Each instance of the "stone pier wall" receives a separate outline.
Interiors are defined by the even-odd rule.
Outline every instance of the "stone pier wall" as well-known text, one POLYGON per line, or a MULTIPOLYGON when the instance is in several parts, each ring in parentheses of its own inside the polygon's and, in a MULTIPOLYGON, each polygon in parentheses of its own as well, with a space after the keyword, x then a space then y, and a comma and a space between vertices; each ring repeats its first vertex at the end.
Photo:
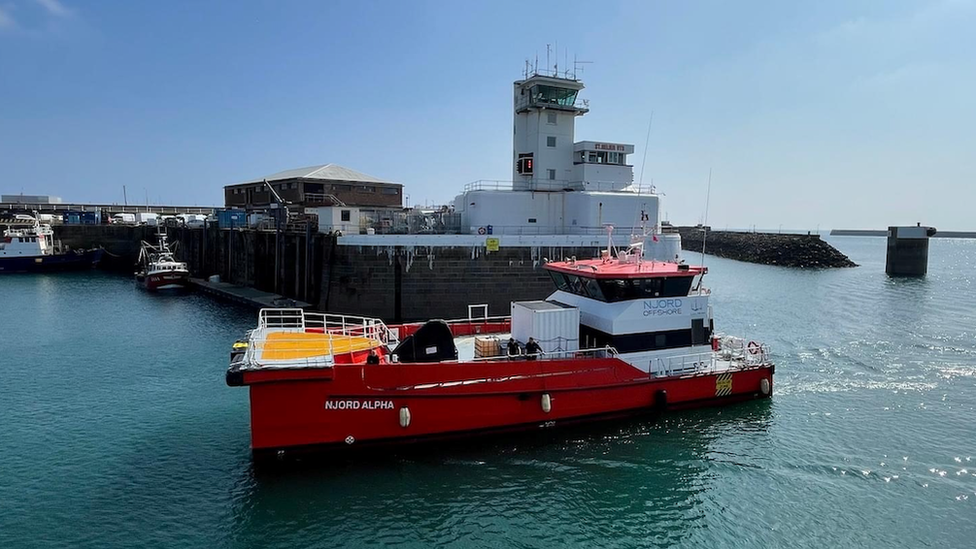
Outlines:
MULTIPOLYGON (((502 248, 497 252, 488 252, 482 247, 399 247, 341 246, 332 235, 287 233, 278 236, 272 231, 168 228, 169 241, 176 244, 177 257, 187 262, 194 276, 204 278, 218 274, 222 280, 313 303, 318 310, 374 317, 395 321, 467 317, 469 304, 488 304, 491 316, 509 315, 511 300, 544 299, 554 289, 542 265, 545 258, 553 260, 574 256, 581 258, 597 257, 598 248, 502 248)), ((855 265, 845 256, 816 236, 718 232, 709 232, 707 253, 734 259, 774 265, 809 267, 834 267, 855 265)), ((56 227, 55 235, 63 244, 74 248, 105 247, 107 267, 132 273, 142 240, 154 241, 155 227, 65 225, 56 227)), ((694 228, 681 229, 684 249, 701 250, 701 230, 694 228)))
POLYGON ((543 299, 553 292, 553 284, 541 265, 543 257, 554 259, 568 256, 595 257, 599 250, 587 248, 563 248, 535 250, 528 248, 503 248, 497 252, 486 253, 482 247, 474 257, 471 248, 389 248, 337 246, 326 252, 323 264, 322 285, 324 293, 320 296, 319 305, 324 310, 381 317, 385 319, 414 320, 433 318, 453 319, 467 317, 469 304, 487 304, 490 316, 510 315, 510 301, 543 299))
MULTIPOLYGON (((845 255, 815 234, 752 233, 708 230, 705 240, 707 254, 742 261, 770 265, 805 268, 824 268, 854 267, 858 266, 845 255)), ((683 250, 701 252, 704 232, 699 227, 679 227, 683 250)))
POLYGON ((203 278, 216 274, 223 280, 313 303, 318 310, 382 318, 389 321, 425 320, 431 318, 466 318, 469 304, 487 304, 491 316, 510 315, 510 301, 544 299, 554 290, 551 281, 541 266, 543 258, 594 257, 600 252, 594 248, 503 248, 497 252, 486 252, 484 248, 456 247, 413 248, 399 247, 341 246, 332 235, 283 234, 278 283, 275 285, 275 232, 216 229, 171 229, 171 240, 179 242, 179 257, 188 262, 194 275, 203 278))

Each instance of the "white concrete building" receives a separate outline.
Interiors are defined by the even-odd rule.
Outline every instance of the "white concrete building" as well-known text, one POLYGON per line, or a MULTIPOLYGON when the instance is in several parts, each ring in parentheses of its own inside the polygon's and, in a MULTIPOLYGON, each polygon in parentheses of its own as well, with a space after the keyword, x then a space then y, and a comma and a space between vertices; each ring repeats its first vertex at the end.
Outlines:
POLYGON ((639 188, 634 183, 633 168, 628 157, 636 150, 632 144, 598 141, 575 141, 575 118, 589 112, 588 102, 577 97, 585 85, 579 80, 551 75, 533 74, 514 83, 513 181, 477 181, 465 187, 464 192, 455 198, 454 207, 461 215, 463 230, 471 234, 526 235, 583 235, 606 234, 607 225, 612 225, 617 235, 630 234, 642 226, 651 232, 659 222, 659 198, 652 188, 639 188))
POLYGON ((453 202, 454 212, 460 216, 461 234, 427 234, 359 235, 347 233, 339 240, 339 245, 417 248, 471 246, 473 258, 492 241, 492 246, 532 248, 532 258, 561 257, 557 249, 565 247, 605 247, 608 242, 608 226, 614 227, 611 238, 615 246, 624 247, 633 244, 632 235, 643 240, 644 257, 672 261, 680 251, 680 236, 675 232, 659 234, 660 212, 659 197, 651 186, 640 188, 635 183, 629 156, 635 153, 635 145, 605 141, 576 141, 575 120, 589 111, 588 102, 577 97, 584 86, 578 79, 535 72, 514 83, 513 120, 512 180, 506 181, 478 181, 468 184, 453 202))
POLYGON ((355 207, 339 206, 323 206, 321 207, 312 207, 304 209, 306 213, 314 213, 318 218, 318 232, 323 233, 339 232, 345 235, 358 235, 360 232, 360 209, 355 207))

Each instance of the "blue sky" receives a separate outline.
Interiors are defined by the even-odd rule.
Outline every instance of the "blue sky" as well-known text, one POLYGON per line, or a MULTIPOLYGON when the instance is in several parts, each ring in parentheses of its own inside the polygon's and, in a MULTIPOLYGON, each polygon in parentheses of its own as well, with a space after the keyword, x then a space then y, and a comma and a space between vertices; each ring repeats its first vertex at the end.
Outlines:
POLYGON ((639 174, 648 119, 655 113, 644 178, 666 193, 664 209, 676 224, 701 220, 709 167, 713 173, 709 222, 716 227, 867 228, 920 221, 946 229, 976 229, 976 7, 975 1, 675 2, 179 2, 0 0, 0 193, 57 194, 70 201, 121 202, 124 183, 132 200, 186 204, 220 204, 222 185, 294 167, 333 162, 405 184, 412 202, 447 202, 467 181, 511 178, 511 87, 527 57, 545 56, 546 44, 558 44, 561 55, 592 61, 582 74, 592 112, 577 122, 577 138, 635 143, 634 170, 639 174))

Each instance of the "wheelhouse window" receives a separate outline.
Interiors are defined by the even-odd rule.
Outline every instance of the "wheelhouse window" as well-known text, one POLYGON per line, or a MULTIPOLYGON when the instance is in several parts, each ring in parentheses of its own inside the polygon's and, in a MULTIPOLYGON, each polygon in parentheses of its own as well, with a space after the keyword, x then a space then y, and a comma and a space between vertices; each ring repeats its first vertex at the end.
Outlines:
POLYGON ((689 294, 692 282, 694 277, 686 276, 684 277, 675 277, 664 279, 663 297, 685 296, 689 294))
POLYGON ((554 284, 558 290, 569 291, 569 284, 567 278, 564 274, 558 272, 552 271, 548 271, 551 278, 554 284))
POLYGON ((602 301, 607 301, 603 293, 597 280, 593 278, 581 278, 584 282, 584 289, 589 297, 602 301))
POLYGON ((548 271, 557 289, 571 293, 607 302, 615 302, 631 300, 667 297, 683 297, 689 294, 693 277, 688 276, 665 278, 661 277, 637 279, 599 279, 571 274, 566 274, 554 271, 548 271))

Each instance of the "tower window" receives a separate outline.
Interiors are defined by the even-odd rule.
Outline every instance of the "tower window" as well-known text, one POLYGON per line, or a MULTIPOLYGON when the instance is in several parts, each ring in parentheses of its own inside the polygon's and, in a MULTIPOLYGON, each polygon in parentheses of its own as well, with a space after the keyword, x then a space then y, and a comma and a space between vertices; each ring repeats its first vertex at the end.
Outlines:
POLYGON ((548 169, 547 171, 548 179, 551 180, 555 180, 556 178, 556 170, 554 169, 548 169))
POLYGON ((547 116, 547 123, 551 125, 556 125, 557 123, 557 114, 555 113, 548 113, 547 116))
POLYGON ((547 147, 552 147, 552 148, 556 147, 556 136, 547 136, 547 147))

